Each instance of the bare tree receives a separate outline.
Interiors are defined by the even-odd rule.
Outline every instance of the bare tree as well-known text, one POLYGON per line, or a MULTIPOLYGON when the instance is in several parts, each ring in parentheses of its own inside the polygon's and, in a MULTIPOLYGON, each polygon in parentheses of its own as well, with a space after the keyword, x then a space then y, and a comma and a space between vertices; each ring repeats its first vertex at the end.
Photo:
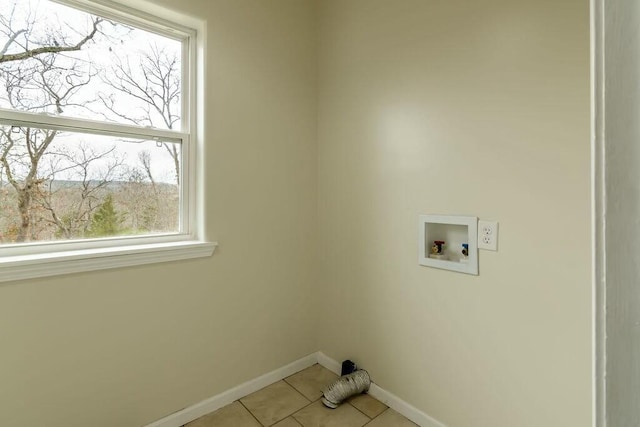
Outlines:
MULTIPOLYGON (((142 51, 137 63, 132 65, 128 59, 122 59, 114 55, 112 69, 104 72, 102 76, 103 81, 121 94, 138 102, 140 106, 134 114, 128 111, 124 114, 124 109, 116 101, 120 98, 114 94, 99 93, 101 101, 109 114, 103 114, 108 118, 114 117, 134 124, 161 127, 174 130, 180 121, 180 98, 181 92, 180 69, 180 62, 177 53, 151 44, 148 50, 142 51)), ((177 144, 161 143, 171 156, 174 163, 176 183, 180 184, 180 152, 177 144)))
MULTIPOLYGON (((0 107, 20 111, 93 118, 101 116, 139 126, 154 126, 173 129, 180 125, 180 58, 177 51, 155 45, 139 53, 135 60, 126 44, 132 28, 87 15, 84 21, 71 21, 76 18, 51 19, 30 0, 16 0, 0 14, 0 107)), ((7 125, 0 128, 0 241, 24 242, 38 239, 46 232, 51 237, 74 238, 88 236, 95 211, 110 194, 114 208, 131 208, 123 218, 137 214, 143 229, 154 230, 173 229, 178 207, 176 187, 155 178, 150 152, 140 152, 135 168, 124 159, 125 154, 136 150, 125 149, 119 154, 115 147, 99 148, 91 138, 78 145, 78 134, 54 129, 7 125), (173 203, 168 208, 163 204, 167 199, 173 203), (133 172, 127 176, 122 172, 128 169, 133 172)), ((170 154, 174 162, 176 182, 180 180, 180 146, 160 141, 159 146, 170 154)))
POLYGON ((39 191, 39 186, 43 183, 43 179, 38 176, 38 167, 42 158, 48 147, 56 136, 56 132, 30 128, 17 128, 13 127, 8 130, 4 127, 1 131, 2 138, 0 162, 4 170, 8 182, 16 190, 20 220, 19 229, 16 241, 21 242, 28 240, 32 221, 31 210, 34 198, 39 191), (19 146, 24 146, 17 150, 13 150, 19 146), (20 169, 24 170, 27 173, 21 173, 20 169))
POLYGON ((154 191, 157 195, 157 188, 155 180, 153 176, 151 165, 151 156, 148 151, 144 150, 144 151, 139 152, 138 157, 139 161, 143 168, 153 188, 154 191))
MULTIPOLYGON (((35 15, 30 11, 26 18, 20 23, 15 22, 15 6, 8 16, 0 15, 0 32, 6 39, 0 52, 0 80, 5 93, 1 96, 13 109, 36 112, 44 112, 51 111, 55 114, 60 114, 65 107, 76 105, 72 100, 77 91, 88 83, 92 76, 91 72, 82 72, 79 62, 61 61, 60 52, 78 50, 94 37, 101 21, 98 17, 93 22, 93 30, 75 44, 69 44, 61 28, 43 35, 34 36, 35 15), (17 48, 22 50, 18 53, 8 54, 7 50, 17 48)), ((20 218, 16 241, 23 242, 31 239, 32 235, 34 200, 41 191, 41 187, 45 180, 38 172, 42 159, 58 134, 56 130, 18 127, 3 127, 0 131, 0 165, 8 183, 15 189, 20 218)))
POLYGON ((49 174, 46 181, 46 186, 41 193, 37 203, 50 214, 46 221, 56 227, 57 235, 67 238, 82 237, 90 228, 92 215, 102 202, 103 196, 109 184, 121 177, 121 172, 124 162, 121 156, 117 155, 115 145, 100 151, 89 144, 83 142, 74 151, 64 150, 50 154, 49 174), (79 178, 79 182, 72 182, 70 186, 61 185, 61 181, 56 180, 56 176, 62 173, 71 173, 79 178), (102 163, 102 167, 96 167, 95 163, 102 163))
POLYGON ((37 14, 29 10, 27 18, 16 24, 16 7, 15 3, 8 13, 1 13, 0 18, 0 40, 4 41, 0 52, 0 63, 4 63, 16 61, 22 61, 39 55, 66 52, 78 51, 98 33, 100 24, 104 20, 97 17, 93 19, 92 27, 88 33, 73 41, 68 40, 68 32, 58 31, 53 32, 44 37, 35 36, 33 29, 37 20, 37 14))
POLYGON ((149 192, 148 176, 142 167, 130 167, 127 173, 127 178, 124 182, 118 193, 118 202, 123 206, 128 214, 126 220, 129 227, 133 229, 144 230, 150 231, 156 229, 156 225, 158 221, 159 207, 159 200, 155 192, 149 192))

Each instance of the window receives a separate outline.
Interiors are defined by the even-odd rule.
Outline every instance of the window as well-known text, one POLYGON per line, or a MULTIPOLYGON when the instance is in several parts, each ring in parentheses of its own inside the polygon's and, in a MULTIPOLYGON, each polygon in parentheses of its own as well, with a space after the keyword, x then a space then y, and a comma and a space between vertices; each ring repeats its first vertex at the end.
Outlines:
POLYGON ((197 212, 195 160, 197 147, 195 99, 196 53, 196 31, 124 8, 115 10, 83 1, 0 0, 3 12, 0 16, 0 281, 82 270, 207 255, 213 252, 213 244, 203 243, 197 212))

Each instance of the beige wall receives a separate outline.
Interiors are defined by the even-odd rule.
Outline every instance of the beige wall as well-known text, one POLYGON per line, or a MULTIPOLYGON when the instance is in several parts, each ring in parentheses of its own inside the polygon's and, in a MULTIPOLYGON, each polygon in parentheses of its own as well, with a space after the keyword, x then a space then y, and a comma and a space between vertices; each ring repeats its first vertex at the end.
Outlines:
POLYGON ((383 387, 452 427, 587 426, 590 421, 590 321, 588 1, 552 1, 318 0, 318 33, 313 0, 154 0, 158 4, 208 20, 206 193, 208 236, 221 244, 212 258, 0 285, 0 426, 133 426, 145 424, 320 349, 335 359, 354 358, 383 387), (480 253, 480 276, 476 277, 417 266, 417 219, 419 213, 469 214, 500 221, 500 251, 480 253))
POLYGON ((591 302, 590 268, 589 1, 459 0, 328 0, 320 2, 319 107, 319 199, 322 275, 317 297, 322 301, 319 348, 337 360, 353 357, 381 386, 451 427, 590 426, 591 302), (467 214, 500 221, 499 252, 481 251, 479 277, 417 266, 417 222, 419 213, 467 214))
POLYGON ((13 427, 34 426, 140 426, 249 380, 317 350, 310 292, 315 283, 316 211, 315 29, 312 2, 297 0, 240 0, 190 1, 166 0, 164 5, 208 20, 208 45, 206 169, 207 228, 210 238, 221 243, 213 258, 5 284, 0 287, 0 425, 13 427))

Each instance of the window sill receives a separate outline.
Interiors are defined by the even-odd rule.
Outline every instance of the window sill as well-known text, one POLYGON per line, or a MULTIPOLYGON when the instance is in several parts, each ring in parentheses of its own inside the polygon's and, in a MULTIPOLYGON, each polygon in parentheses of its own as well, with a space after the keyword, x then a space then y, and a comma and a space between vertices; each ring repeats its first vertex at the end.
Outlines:
POLYGON ((0 282, 4 282, 50 276, 106 269, 181 260, 211 256, 218 243, 191 240, 179 242, 162 243, 69 251, 32 255, 23 255, 0 258, 0 282))

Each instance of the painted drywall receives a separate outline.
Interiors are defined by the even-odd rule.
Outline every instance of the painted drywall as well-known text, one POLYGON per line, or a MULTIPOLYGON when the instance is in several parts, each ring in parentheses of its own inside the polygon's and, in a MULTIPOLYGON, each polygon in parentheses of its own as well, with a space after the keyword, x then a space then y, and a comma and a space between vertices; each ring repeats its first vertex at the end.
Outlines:
POLYGON ((638 144, 640 137, 640 91, 640 6, 637 2, 621 1, 607 1, 603 3, 604 19, 604 122, 605 200, 606 296, 606 424, 610 427, 640 425, 640 309, 640 290, 637 285, 640 272, 637 255, 640 250, 640 148, 638 144))
POLYGON ((317 350, 311 289, 315 286, 317 202, 316 177, 315 27, 312 2, 300 0, 203 0, 199 1, 157 0, 157 5, 207 21, 206 136, 206 222, 208 237, 220 243, 212 258, 3 284, 0 288, 0 425, 16 427, 37 426, 141 426, 270 371, 317 350))
POLYGON ((525 427, 554 426, 583 427, 591 424, 591 326, 589 48, 589 3, 584 1, 466 0, 328 0, 319 2, 319 113, 318 132, 321 283, 316 294, 322 311, 318 347, 335 360, 350 358, 369 371, 375 383, 451 427, 525 427), (499 252, 480 251, 478 277, 417 265, 418 215, 425 213, 473 215, 500 222, 499 252))

